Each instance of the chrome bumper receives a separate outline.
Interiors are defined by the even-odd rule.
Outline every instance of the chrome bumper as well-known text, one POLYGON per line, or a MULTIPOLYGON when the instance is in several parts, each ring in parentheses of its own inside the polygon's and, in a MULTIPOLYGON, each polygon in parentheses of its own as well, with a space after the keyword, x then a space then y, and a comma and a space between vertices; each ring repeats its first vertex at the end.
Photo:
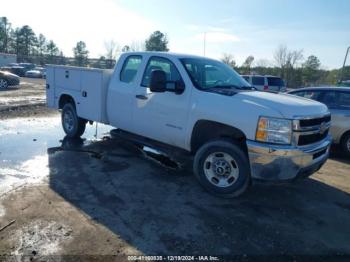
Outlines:
POLYGON ((311 145, 299 147, 274 145, 261 143, 253 141, 247 141, 248 153, 250 162, 251 174, 253 179, 276 181, 290 180, 299 177, 305 177, 312 174, 321 168, 328 158, 331 141, 331 136, 329 136, 317 143, 311 145))

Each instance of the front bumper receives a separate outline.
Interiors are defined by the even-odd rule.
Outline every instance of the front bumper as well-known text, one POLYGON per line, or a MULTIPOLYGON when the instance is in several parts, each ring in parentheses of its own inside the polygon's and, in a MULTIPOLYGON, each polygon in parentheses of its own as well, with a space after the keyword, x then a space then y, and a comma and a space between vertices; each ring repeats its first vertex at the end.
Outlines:
POLYGON ((273 181, 282 181, 291 180, 300 177, 305 177, 310 175, 319 170, 326 161, 328 157, 331 143, 331 137, 329 134, 326 138, 319 142, 311 145, 299 147, 266 144, 253 141, 247 141, 248 153, 250 162, 251 174, 252 178, 255 179, 273 181))

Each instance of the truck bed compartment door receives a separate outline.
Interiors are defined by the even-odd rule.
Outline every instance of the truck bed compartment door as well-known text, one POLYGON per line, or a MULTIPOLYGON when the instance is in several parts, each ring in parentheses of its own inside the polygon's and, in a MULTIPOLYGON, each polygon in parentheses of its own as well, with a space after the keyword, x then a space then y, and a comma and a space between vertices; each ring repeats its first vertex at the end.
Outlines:
POLYGON ((80 85, 81 71, 77 69, 67 68, 56 68, 55 71, 55 83, 58 88, 67 89, 69 90, 80 91, 81 87, 80 85))
POLYGON ((79 103, 77 106, 79 116, 86 119, 101 122, 102 112, 102 106, 103 78, 102 72, 96 71, 87 71, 81 73, 81 86, 79 103))
POLYGON ((49 67, 47 68, 46 83, 46 96, 47 106, 53 108, 55 107, 55 73, 54 75, 55 70, 53 67, 49 67))

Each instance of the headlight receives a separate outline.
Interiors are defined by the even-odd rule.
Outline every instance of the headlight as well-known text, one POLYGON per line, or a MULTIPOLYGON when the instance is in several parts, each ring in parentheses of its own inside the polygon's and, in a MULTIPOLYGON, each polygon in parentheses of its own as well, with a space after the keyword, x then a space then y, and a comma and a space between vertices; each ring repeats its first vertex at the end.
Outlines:
POLYGON ((292 121, 290 120, 276 118, 260 117, 259 120, 257 129, 256 134, 256 140, 259 141, 270 143, 285 144, 291 144, 292 128, 292 121))

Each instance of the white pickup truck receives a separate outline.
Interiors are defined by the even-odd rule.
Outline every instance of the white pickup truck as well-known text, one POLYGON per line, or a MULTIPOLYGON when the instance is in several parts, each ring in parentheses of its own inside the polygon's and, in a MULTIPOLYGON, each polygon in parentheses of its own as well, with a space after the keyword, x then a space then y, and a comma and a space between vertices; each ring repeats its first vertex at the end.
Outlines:
POLYGON ((255 91, 248 83, 232 69, 219 61, 197 56, 157 52, 123 53, 113 70, 107 70, 62 66, 47 66, 47 103, 49 107, 60 109, 62 113, 62 126, 68 137, 79 137, 84 133, 86 122, 94 121, 111 125, 126 133, 152 143, 184 150, 194 157, 193 164, 194 173, 202 186, 209 191, 219 196, 236 196, 244 192, 252 180, 287 181, 300 177, 306 177, 317 171, 327 161, 331 139, 328 130, 330 126, 330 114, 326 106, 318 102, 292 96, 255 91))

